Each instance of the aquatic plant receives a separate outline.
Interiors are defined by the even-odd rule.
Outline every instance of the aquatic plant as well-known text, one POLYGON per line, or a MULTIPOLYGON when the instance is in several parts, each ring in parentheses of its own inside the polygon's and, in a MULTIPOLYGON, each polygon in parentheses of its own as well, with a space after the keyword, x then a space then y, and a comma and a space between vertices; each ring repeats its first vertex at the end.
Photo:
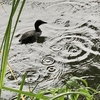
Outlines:
POLYGON ((25 95, 23 100, 25 99, 26 100, 30 99, 31 100, 97 100, 100 98, 95 95, 100 95, 100 92, 97 90, 90 87, 88 87, 88 83, 83 79, 82 78, 74 77, 70 78, 63 87, 55 88, 47 89, 39 91, 38 93, 34 93, 34 91, 32 92, 31 90, 30 92, 22 91, 22 90, 24 83, 25 78, 27 75, 27 73, 25 73, 23 77, 23 80, 21 84, 20 90, 12 89, 7 87, 3 87, 3 89, 11 91, 18 93, 17 100, 21 100, 20 99, 21 94, 24 94, 25 95))
POLYGON ((10 15, 8 23, 4 36, 1 46, 0 51, 2 55, 1 63, 0 72, 0 95, 1 93, 4 82, 5 75, 6 71, 7 63, 9 54, 10 48, 14 34, 16 29, 19 18, 21 13, 26 0, 23 0, 19 10, 18 12, 19 12, 16 19, 16 22, 15 22, 13 31, 11 31, 11 30, 13 26, 12 24, 13 20, 14 18, 15 20, 14 16, 19 5, 20 1, 21 0, 13 0, 12 2, 12 6, 10 15))

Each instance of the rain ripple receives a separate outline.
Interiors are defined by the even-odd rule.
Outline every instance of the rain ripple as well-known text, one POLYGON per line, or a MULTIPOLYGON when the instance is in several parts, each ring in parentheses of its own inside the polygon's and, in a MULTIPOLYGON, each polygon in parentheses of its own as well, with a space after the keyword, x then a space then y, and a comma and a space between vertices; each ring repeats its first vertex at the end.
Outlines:
POLYGON ((44 65, 51 65, 55 63, 55 61, 51 56, 47 55, 43 57, 41 63, 44 65))
POLYGON ((100 54, 98 50, 95 50, 91 49, 95 46, 96 49, 97 47, 92 40, 85 36, 72 34, 68 34, 70 35, 65 35, 59 36, 53 39, 52 40, 51 45, 50 43, 50 48, 53 52, 53 54, 52 54, 54 59, 57 61, 60 61, 64 63, 78 62, 86 59, 91 55, 100 55, 100 54))

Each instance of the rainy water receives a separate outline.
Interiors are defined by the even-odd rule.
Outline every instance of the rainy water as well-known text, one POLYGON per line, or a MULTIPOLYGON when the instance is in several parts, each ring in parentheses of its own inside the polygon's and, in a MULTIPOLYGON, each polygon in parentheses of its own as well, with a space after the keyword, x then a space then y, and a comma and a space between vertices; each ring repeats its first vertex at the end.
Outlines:
MULTIPOLYGON (((64 85, 63 81, 66 79, 67 81, 72 75, 75 76, 82 77, 88 81, 89 85, 90 86, 96 88, 97 86, 100 82, 100 30, 99 32, 100 26, 100 1, 98 0, 44 0, 28 0, 25 5, 19 21, 17 29, 15 33, 10 51, 9 58, 9 63, 14 72, 15 75, 17 79, 15 80, 13 79, 9 70, 7 70, 5 81, 5 86, 14 88, 18 89, 20 85, 22 78, 23 74, 27 71, 28 73, 27 77, 25 80, 24 90, 29 90, 29 88, 33 88, 37 85, 35 91, 38 91, 42 89, 54 87, 60 87, 64 85), (28 31, 34 29, 33 23, 38 19, 40 19, 45 21, 49 24, 41 25, 40 27, 42 31, 42 34, 38 41, 30 44, 20 44, 19 41, 20 38, 23 33, 28 31)), ((0 7, 0 41, 2 40, 7 23, 11 7, 11 5, 7 3, 3 5, 5 9, 5 12, 1 5, 0 7)), ((16 98, 16 93, 8 92, 10 91, 3 91, 2 96, 2 97, 6 99, 9 97, 9 100, 16 100, 13 98, 16 98)))

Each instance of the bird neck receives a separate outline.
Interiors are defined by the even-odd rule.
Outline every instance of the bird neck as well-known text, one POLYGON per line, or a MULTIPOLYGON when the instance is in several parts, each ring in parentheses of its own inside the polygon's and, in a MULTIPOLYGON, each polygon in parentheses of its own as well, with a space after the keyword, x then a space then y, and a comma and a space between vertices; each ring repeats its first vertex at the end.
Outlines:
POLYGON ((34 29, 38 32, 41 32, 41 29, 38 27, 34 29))
POLYGON ((37 32, 41 32, 41 30, 38 25, 35 25, 35 29, 37 32))

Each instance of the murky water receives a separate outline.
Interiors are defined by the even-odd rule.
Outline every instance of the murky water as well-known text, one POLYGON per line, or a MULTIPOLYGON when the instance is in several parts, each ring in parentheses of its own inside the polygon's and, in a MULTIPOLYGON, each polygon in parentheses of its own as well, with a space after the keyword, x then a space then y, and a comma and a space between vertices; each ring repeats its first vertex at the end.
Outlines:
MULTIPOLYGON (((10 52, 9 59, 9 63, 13 70, 14 70, 17 80, 14 80, 9 71, 9 69, 7 72, 5 81, 5 85, 11 87, 16 88, 18 89, 23 75, 26 70, 28 73, 28 75, 25 81, 24 91, 29 89, 29 87, 32 88, 38 83, 37 87, 36 87, 35 91, 46 88, 61 86, 63 85, 64 78, 65 76, 67 80, 71 75, 86 78, 89 83, 90 86, 95 87, 100 83, 100 30, 99 32, 100 26, 100 4, 99 0, 83 0, 85 1, 77 0, 33 0, 28 0, 25 5, 24 9, 20 18, 20 21, 14 37, 10 52), (41 19, 48 22, 48 23, 49 24, 40 26, 40 27, 42 31, 42 36, 39 38, 38 43, 34 42, 35 43, 25 45, 21 45, 18 41, 20 37, 16 37, 16 36, 34 28, 33 24, 37 19, 41 19)), ((6 14, 2 8, 0 11, 1 15, 0 17, 1 21, 0 26, 0 34, 1 32, 0 40, 2 40, 3 34, 5 30, 9 13, 11 6, 9 5, 4 5, 5 9, 7 12, 6 14)), ((8 96, 8 94, 10 94, 9 96, 10 100, 14 100, 11 98, 15 98, 16 94, 3 91, 3 97, 8 96)))

